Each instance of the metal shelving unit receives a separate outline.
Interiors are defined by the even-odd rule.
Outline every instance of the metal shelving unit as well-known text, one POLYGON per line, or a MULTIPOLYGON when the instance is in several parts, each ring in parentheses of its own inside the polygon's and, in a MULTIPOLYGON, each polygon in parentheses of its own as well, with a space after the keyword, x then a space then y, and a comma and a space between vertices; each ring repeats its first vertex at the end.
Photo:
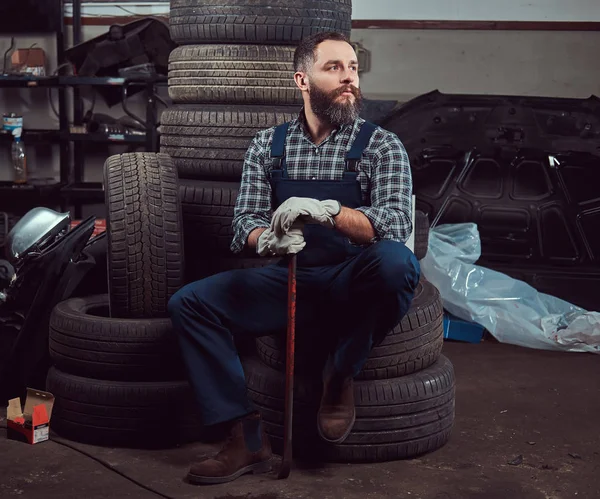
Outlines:
MULTIPOLYGON (((0 88, 56 88, 58 92, 59 129, 23 129, 23 140, 25 144, 52 143, 59 143, 60 165, 60 180, 50 185, 43 182, 33 182, 23 186, 16 186, 9 182, 0 182, 0 211, 14 211, 15 203, 29 205, 32 200, 47 206, 54 205, 64 210, 73 204, 75 217, 80 216, 82 203, 103 202, 104 196, 101 183, 83 181, 83 166, 85 162, 85 143, 128 144, 138 144, 148 151, 159 151, 157 127, 157 86, 167 82, 167 76, 138 76, 134 78, 71 76, 62 74, 60 70, 58 75, 41 77, 29 75, 0 75, 0 88), (122 88, 122 106, 126 114, 146 126, 146 135, 134 135, 91 133, 73 133, 71 127, 83 128, 83 101, 80 90, 84 87, 97 87, 100 86, 113 86, 122 88), (133 114, 127 107, 127 91, 132 86, 143 86, 146 103, 146 114, 143 120, 133 114), (69 124, 67 112, 67 88, 73 90, 73 124, 69 124), (17 200, 19 193, 23 198, 17 200)), ((66 60, 64 13, 63 0, 54 0, 56 4, 56 17, 49 20, 48 31, 54 33, 56 38, 57 64, 64 71, 66 60)), ((81 0, 73 0, 73 40, 75 45, 82 42, 81 25, 81 0)), ((13 140, 9 134, 0 133, 0 142, 13 140)))
MULTIPOLYGON (((134 135, 91 133, 74 133, 70 131, 70 125, 60 112, 60 129, 23 129, 23 141, 27 144, 45 142, 57 142, 61 145, 60 158, 60 183, 67 186, 71 184, 83 184, 83 174, 84 152, 83 148, 77 145, 87 142, 114 144, 134 144, 145 145, 145 151, 158 151, 159 147, 158 143, 156 101, 156 86, 168 80, 163 76, 148 78, 137 77, 133 79, 105 77, 96 77, 58 76, 54 77, 10 76, 0 76, 0 88, 58 88, 59 94, 59 109, 61 105, 61 99, 60 95, 64 95, 66 88, 71 87, 78 90, 85 86, 119 86, 123 88, 123 108, 126 113, 139 121, 137 117, 128 109, 125 101, 127 88, 133 85, 140 85, 145 87, 146 100, 146 115, 145 119, 146 131, 145 135, 134 135), (71 144, 73 142, 73 162, 72 166, 69 156, 71 144)), ((0 140, 9 141, 13 138, 6 133, 0 133, 0 140)), ((82 119, 78 122, 75 118, 73 126, 82 126, 82 119)), ((2 188, 0 183, 0 192, 2 188)))

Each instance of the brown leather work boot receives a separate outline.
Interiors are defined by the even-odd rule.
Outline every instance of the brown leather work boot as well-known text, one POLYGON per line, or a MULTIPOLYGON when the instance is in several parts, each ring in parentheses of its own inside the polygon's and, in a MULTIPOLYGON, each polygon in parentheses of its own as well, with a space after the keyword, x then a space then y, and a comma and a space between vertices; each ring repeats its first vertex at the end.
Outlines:
POLYGON ((325 441, 332 443, 341 443, 347 438, 354 424, 356 415, 355 410, 353 386, 353 377, 342 377, 329 374, 325 376, 322 396, 319 410, 317 418, 317 426, 319 434, 325 441))
POLYGON ((254 412, 235 421, 232 426, 229 434, 222 448, 216 456, 201 461, 192 465, 188 474, 188 480, 195 484, 217 484, 231 481, 247 473, 264 473, 271 470, 270 460, 272 456, 270 442, 265 432, 258 412, 254 412))

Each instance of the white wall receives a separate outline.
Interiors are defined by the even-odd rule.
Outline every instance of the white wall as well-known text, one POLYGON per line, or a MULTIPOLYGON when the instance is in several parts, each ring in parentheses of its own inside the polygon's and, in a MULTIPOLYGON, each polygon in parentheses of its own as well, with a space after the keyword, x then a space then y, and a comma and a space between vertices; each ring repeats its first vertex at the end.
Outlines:
MULTIPOLYGON (((383 19, 388 20, 460 20, 512 21, 600 21, 600 0, 417 0, 353 0, 353 20, 383 19)), ((138 1, 125 3, 113 2, 83 2, 83 14, 90 15, 120 16, 127 15, 127 11, 147 15, 167 15, 169 10, 169 1, 151 2, 138 1)), ((72 6, 68 4, 65 12, 72 12, 72 6)))
POLYGON ((454 30, 396 30, 362 29, 352 31, 352 41, 361 42, 371 53, 371 70, 360 77, 363 92, 373 98, 406 100, 434 89, 449 93, 471 93, 586 98, 593 94, 600 96, 600 66, 597 55, 600 44, 600 32, 514 31, 454 30))
POLYGON ((600 0, 417 0, 353 0, 353 19, 358 20, 362 19, 369 20, 377 19, 400 20, 443 20, 466 21, 474 20, 495 21, 600 21, 600 0))

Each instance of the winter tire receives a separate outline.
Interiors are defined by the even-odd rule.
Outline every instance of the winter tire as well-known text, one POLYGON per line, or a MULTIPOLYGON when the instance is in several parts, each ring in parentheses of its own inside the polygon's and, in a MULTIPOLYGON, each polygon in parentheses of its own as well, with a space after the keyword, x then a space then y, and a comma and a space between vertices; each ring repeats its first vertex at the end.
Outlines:
POLYGON ((104 184, 106 192, 107 229, 108 239, 108 269, 110 308, 110 316, 128 318, 166 316, 168 299, 182 285, 184 274, 181 209, 178 193, 178 181, 177 172, 170 157, 160 153, 129 153, 109 157, 104 166, 104 184))
MULTIPOLYGON (((423 369, 435 363, 441 353, 443 345, 443 306, 436 286, 422 278, 417 287, 410 309, 402 320, 378 345, 374 346, 368 359, 356 379, 386 379, 406 375, 423 369)), ((280 371, 285 371, 285 333, 280 336, 267 336, 256 339, 258 355, 264 363, 280 371)), ((300 337, 296 340, 296 366, 298 371, 308 375, 321 376, 317 369, 321 367, 314 354, 309 353, 315 348, 311 341, 304 343, 300 337)))
POLYGON ((178 47, 170 54, 169 71, 169 95, 174 103, 215 103, 273 105, 302 105, 302 98, 293 78, 294 70, 293 65, 294 47, 261 45, 200 45, 178 47))
POLYGON ((170 9, 170 30, 173 41, 180 45, 200 43, 245 43, 296 44, 303 38, 315 33, 327 31, 338 31, 350 37, 351 28, 352 0, 297 0, 293 2, 286 0, 263 0, 258 4, 244 0, 171 0, 170 9))
POLYGON ((57 304, 52 312, 50 320, 49 345, 50 355, 56 367, 65 372, 93 378, 109 380, 146 381, 178 379, 186 379, 178 343, 169 318, 143 318, 129 319, 108 317, 108 296, 104 294, 82 298, 71 298, 57 304))
MULTIPOLYGON (((442 447, 450 438, 455 416, 455 381, 453 365, 445 356, 440 356, 436 363, 418 372, 405 376, 381 380, 355 381, 354 388, 356 411, 356 421, 347 439, 342 444, 328 444, 317 436, 316 418, 322 386, 320 382, 298 378, 295 387, 294 450, 298 456, 320 456, 323 461, 352 462, 376 462, 415 457, 442 447)), ((285 374, 266 366, 253 357, 243 362, 247 380, 249 396, 262 415, 266 431, 270 436, 275 452, 282 453, 285 398, 285 374)))

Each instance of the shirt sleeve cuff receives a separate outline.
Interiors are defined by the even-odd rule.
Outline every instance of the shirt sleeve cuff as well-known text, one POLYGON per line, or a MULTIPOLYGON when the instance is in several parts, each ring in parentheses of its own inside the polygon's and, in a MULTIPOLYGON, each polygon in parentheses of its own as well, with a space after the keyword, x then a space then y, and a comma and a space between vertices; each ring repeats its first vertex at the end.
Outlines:
POLYGON ((363 207, 355 208, 364 214, 369 220, 373 226, 375 233, 374 241, 385 239, 389 232, 392 221, 392 216, 389 212, 389 209, 370 207, 363 207))
POLYGON ((233 238, 230 248, 233 253, 240 253, 246 245, 250 233, 257 228, 268 228, 269 224, 262 220, 251 218, 244 221, 239 224, 233 238))

